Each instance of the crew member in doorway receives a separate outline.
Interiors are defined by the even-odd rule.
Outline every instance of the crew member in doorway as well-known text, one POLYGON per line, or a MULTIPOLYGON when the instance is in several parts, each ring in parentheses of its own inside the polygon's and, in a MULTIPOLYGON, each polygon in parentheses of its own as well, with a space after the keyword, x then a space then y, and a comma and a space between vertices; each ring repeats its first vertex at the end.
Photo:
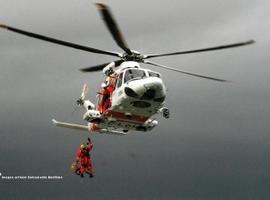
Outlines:
POLYGON ((105 85, 108 86, 114 86, 116 81, 117 75, 115 72, 115 62, 112 62, 106 66, 103 70, 103 72, 106 76, 105 85))
POLYGON ((109 64, 103 69, 103 73, 107 76, 105 81, 102 85, 103 90, 102 88, 101 92, 102 98, 100 108, 99 110, 103 113, 107 111, 107 110, 111 105, 111 97, 113 92, 115 88, 115 84, 117 76, 114 69, 115 67, 115 63, 113 62, 109 64))

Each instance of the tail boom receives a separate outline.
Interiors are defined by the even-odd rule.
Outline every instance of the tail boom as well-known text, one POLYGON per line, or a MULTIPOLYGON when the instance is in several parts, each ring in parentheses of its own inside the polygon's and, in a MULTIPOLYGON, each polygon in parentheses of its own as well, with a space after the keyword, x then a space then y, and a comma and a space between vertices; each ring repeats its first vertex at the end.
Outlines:
POLYGON ((120 135, 126 135, 126 133, 120 131, 104 129, 97 129, 95 132, 91 131, 90 126, 88 126, 77 124, 69 123, 65 122, 61 122, 54 119, 52 119, 52 121, 55 126, 67 128, 78 130, 91 132, 89 133, 93 134, 91 133, 98 133, 103 134, 103 133, 107 134, 120 135))

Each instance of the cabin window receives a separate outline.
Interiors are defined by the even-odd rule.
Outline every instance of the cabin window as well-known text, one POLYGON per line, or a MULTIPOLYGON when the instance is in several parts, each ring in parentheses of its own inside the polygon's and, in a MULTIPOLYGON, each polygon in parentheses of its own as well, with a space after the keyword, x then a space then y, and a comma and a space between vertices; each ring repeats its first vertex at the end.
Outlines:
POLYGON ((154 72, 148 71, 149 76, 152 77, 156 77, 160 78, 160 74, 154 72))
POLYGON ((118 78, 117 84, 117 88, 121 87, 122 83, 122 81, 123 73, 121 73, 118 78))
POLYGON ((128 69, 130 70, 126 70, 125 74, 124 81, 125 82, 137 79, 141 79, 145 77, 146 77, 146 75, 144 71, 145 70, 132 69, 128 69))

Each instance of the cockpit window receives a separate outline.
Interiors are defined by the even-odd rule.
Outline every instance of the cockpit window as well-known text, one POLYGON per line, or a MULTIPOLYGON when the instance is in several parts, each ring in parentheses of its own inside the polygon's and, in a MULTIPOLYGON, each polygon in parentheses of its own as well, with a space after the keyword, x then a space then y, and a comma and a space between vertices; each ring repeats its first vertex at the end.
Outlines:
POLYGON ((136 79, 141 79, 145 77, 146 77, 146 75, 144 71, 142 70, 134 69, 130 69, 125 72, 124 82, 125 82, 136 79))
POLYGON ((149 76, 152 77, 156 77, 160 78, 160 74, 154 72, 148 71, 149 76))

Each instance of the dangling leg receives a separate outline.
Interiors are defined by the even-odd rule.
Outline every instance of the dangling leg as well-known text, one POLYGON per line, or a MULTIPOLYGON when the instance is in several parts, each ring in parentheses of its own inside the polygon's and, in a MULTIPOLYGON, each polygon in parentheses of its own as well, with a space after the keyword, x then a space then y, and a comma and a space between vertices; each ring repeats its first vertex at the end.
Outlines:
POLYGON ((84 177, 85 167, 84 165, 81 165, 80 170, 80 176, 83 178, 84 177))
POLYGON ((94 177, 93 174, 93 168, 92 163, 90 157, 87 163, 87 168, 86 173, 88 173, 90 178, 94 177))

